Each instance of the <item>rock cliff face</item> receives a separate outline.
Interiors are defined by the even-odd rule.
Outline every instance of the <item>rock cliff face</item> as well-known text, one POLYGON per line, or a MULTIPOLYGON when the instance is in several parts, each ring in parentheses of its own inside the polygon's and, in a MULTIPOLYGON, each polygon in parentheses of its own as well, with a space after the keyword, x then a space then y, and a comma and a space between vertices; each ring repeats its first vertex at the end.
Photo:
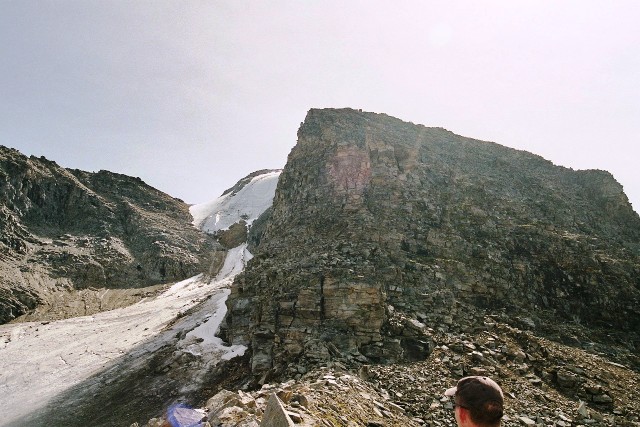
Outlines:
POLYGON ((280 371, 322 361, 338 355, 347 360, 382 362, 423 359, 431 350, 431 328, 452 329, 477 321, 480 328, 484 314, 500 315, 531 328, 571 322, 627 332, 628 340, 637 340, 640 321, 640 219, 630 206, 621 186, 607 171, 576 171, 556 166, 539 156, 486 142, 459 136, 440 128, 427 128, 384 115, 351 110, 310 110, 298 133, 298 141, 279 180, 273 207, 256 224, 248 238, 256 244, 255 257, 234 285, 228 304, 226 337, 235 344, 250 344, 252 351, 252 370, 258 374, 280 371))
POLYGON ((57 318, 75 314, 89 314, 102 308, 104 289, 139 288, 182 279, 207 270, 217 245, 212 238, 194 227, 186 204, 147 185, 139 179, 103 171, 92 173, 67 169, 43 158, 25 157, 16 150, 0 147, 0 323, 6 322, 35 308, 40 304, 52 305, 64 295, 68 297, 66 305, 81 305, 85 309, 66 314, 63 306, 57 313, 48 313, 49 317, 57 318), (89 292, 101 288, 102 292, 89 292))

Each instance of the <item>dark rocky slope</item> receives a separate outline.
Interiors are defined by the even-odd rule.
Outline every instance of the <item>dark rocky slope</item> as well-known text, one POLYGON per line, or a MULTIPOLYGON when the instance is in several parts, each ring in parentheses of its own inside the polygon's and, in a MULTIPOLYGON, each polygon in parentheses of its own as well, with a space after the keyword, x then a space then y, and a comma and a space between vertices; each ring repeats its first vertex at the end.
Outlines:
POLYGON ((461 323, 483 325, 483 316, 490 313, 526 329, 536 329, 557 340, 565 339, 561 326, 567 322, 585 325, 602 339, 622 340, 627 349, 636 349, 640 327, 640 218, 632 209, 620 185, 607 171, 577 171, 557 166, 536 155, 460 136, 440 128, 427 128, 384 115, 350 110, 311 110, 298 131, 298 141, 281 176, 272 209, 249 238, 256 243, 255 258, 234 285, 228 304, 226 337, 235 344, 251 344, 253 372, 263 379, 335 358, 349 362, 388 362, 424 359, 432 349, 429 327, 447 331, 460 330, 461 323))
MULTIPOLYGON (((405 364, 346 366, 338 360, 328 360, 322 366, 300 374, 281 383, 268 383, 256 390, 248 392, 233 382, 242 366, 228 366, 229 381, 212 381, 212 387, 219 392, 200 403, 202 410, 199 415, 212 426, 229 427, 253 427, 273 425, 272 399, 275 393, 281 400, 280 420, 287 416, 293 425, 333 427, 372 426, 408 426, 455 427, 453 400, 444 397, 442 393, 464 375, 489 375, 501 385, 505 394, 505 414, 502 425, 509 427, 526 426, 593 427, 616 426, 640 426, 640 413, 635 386, 640 379, 640 374, 622 365, 609 360, 610 356, 591 348, 584 350, 540 338, 533 333, 511 327, 492 317, 486 317, 482 326, 460 323, 464 333, 433 331, 434 349, 426 360, 405 364)), ((156 418, 147 421, 145 427, 164 427, 167 419, 158 413, 156 418)), ((568 333, 580 333, 581 326, 571 325, 564 330, 568 333)))
POLYGON ((147 185, 139 179, 104 171, 93 173, 67 169, 43 158, 27 157, 12 149, 0 147, 0 324, 40 307, 40 318, 51 319, 91 313, 134 301, 154 289, 138 289, 190 277, 208 269, 217 245, 212 238, 193 227, 187 205, 147 185), (112 292, 104 298, 104 289, 125 291, 112 292))

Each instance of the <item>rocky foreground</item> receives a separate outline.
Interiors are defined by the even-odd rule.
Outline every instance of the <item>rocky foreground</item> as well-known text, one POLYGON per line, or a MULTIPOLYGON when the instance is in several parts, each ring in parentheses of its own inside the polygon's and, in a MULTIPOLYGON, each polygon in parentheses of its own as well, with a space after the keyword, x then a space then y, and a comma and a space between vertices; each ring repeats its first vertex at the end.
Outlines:
MULTIPOLYGON (((266 383, 252 390, 250 383, 239 381, 238 371, 249 371, 248 359, 234 361, 235 383, 223 380, 217 385, 212 385, 212 390, 224 388, 208 399, 202 408, 191 412, 195 426, 253 427, 264 426, 426 426, 455 426, 452 402, 441 394, 464 375, 489 375, 503 387, 506 399, 505 426, 640 426, 640 409, 637 386, 640 382, 638 369, 629 366, 638 356, 620 348, 599 346, 585 340, 590 332, 578 325, 566 325, 564 339, 573 341, 571 345, 539 337, 534 330, 519 329, 501 322, 493 316, 462 334, 428 329, 433 339, 433 351, 426 360, 407 364, 371 365, 350 362, 335 353, 325 365, 306 371, 305 367, 291 365, 298 373, 288 381, 266 383)), ((147 427, 169 426, 166 415, 148 421, 147 427)))

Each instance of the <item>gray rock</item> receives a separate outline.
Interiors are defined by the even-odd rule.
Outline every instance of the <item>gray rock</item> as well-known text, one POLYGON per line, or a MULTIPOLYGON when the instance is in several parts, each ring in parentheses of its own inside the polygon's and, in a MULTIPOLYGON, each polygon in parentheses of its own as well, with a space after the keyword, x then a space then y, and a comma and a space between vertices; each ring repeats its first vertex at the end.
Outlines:
POLYGON ((260 424, 260 427, 294 427, 295 425, 291 418, 289 416, 282 403, 276 394, 272 394, 269 398, 267 405, 260 424))
POLYGON ((239 395, 233 392, 225 390, 223 390, 207 400, 205 407, 211 416, 227 407, 234 406, 238 406, 238 404, 241 404, 241 399, 239 395))
POLYGON ((521 416, 517 418, 520 422, 522 424, 526 426, 531 427, 536 425, 536 422, 530 418, 525 416, 521 416))
POLYGON ((585 403, 586 402, 580 401, 577 410, 578 415, 583 419, 587 419, 589 417, 589 413, 585 403))

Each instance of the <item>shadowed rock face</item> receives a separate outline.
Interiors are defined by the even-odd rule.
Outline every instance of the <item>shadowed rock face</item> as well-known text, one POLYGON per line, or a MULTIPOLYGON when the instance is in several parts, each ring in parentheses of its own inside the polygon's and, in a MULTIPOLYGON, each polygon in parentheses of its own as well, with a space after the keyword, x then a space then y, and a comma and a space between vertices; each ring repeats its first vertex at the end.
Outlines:
POLYGON ((298 141, 279 180, 273 207, 249 236, 257 245, 254 259, 235 284, 228 305, 226 334, 233 343, 252 344, 254 372, 279 371, 287 362, 297 360, 320 361, 337 354, 357 360, 382 361, 415 360, 430 352, 428 327, 448 327, 473 322, 482 312, 507 314, 510 318, 525 317, 530 324, 557 324, 568 321, 636 333, 640 328, 640 218, 632 209, 620 185, 607 171, 576 171, 556 166, 539 156, 486 142, 459 136, 440 128, 427 128, 384 115, 350 110, 310 110, 298 133, 298 141))
MULTIPOLYGON (((54 299, 53 295, 67 295, 79 289, 94 288, 136 288, 183 279, 207 270, 217 244, 210 237, 193 227, 187 205, 147 185, 139 179, 103 171, 92 173, 66 169, 44 158, 26 157, 15 150, 0 146, 0 323, 4 323, 34 308, 43 302, 54 299)), ((65 317, 65 313, 58 313, 53 317, 65 317)), ((91 311, 98 311, 101 307, 94 307, 91 311)))

